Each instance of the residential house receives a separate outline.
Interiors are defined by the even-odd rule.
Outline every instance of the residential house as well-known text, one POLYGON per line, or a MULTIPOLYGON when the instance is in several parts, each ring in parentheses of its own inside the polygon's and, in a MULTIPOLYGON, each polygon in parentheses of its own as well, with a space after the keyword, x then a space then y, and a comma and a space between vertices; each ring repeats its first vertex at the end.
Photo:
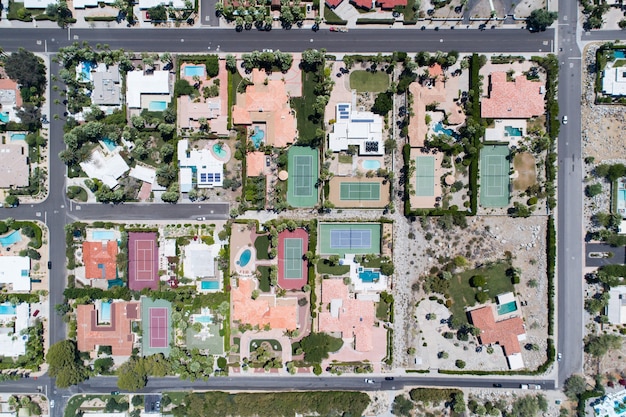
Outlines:
POLYGON ((273 294, 261 294, 256 299, 252 299, 252 293, 255 288, 255 280, 249 279, 239 278, 237 286, 231 289, 231 301, 232 307, 231 312, 233 321, 261 327, 268 325, 273 329, 296 330, 299 326, 297 298, 293 297, 284 297, 278 298, 273 294))
POLYGON ((15 108, 18 108, 22 106, 22 97, 17 83, 9 78, 0 78, 0 123, 6 123, 9 121, 17 121, 17 118, 15 108))
POLYGON ((626 95, 626 67, 613 67, 613 62, 609 62, 603 72, 602 83, 602 92, 607 95, 616 96, 622 96, 626 95))
POLYGON ((85 267, 85 278, 90 279, 103 279, 112 280, 117 278, 117 262, 118 246, 117 241, 113 240, 107 241, 89 242, 87 241, 83 242, 82 254, 85 267))
POLYGON ((180 170, 179 181, 180 187, 180 191, 184 193, 189 192, 195 186, 198 188, 207 188, 222 187, 224 176, 223 174, 224 166, 223 162, 217 159, 210 149, 190 149, 188 140, 184 139, 178 141, 177 145, 178 149, 178 163, 180 170))
POLYGON ((16 305, 9 303, 3 303, 0 315, 0 347, 0 356, 7 357, 11 357, 15 358, 26 353, 26 343, 28 339, 22 336, 22 331, 27 330, 30 325, 30 306, 26 303, 20 303, 16 305))
POLYGON ((92 104, 99 106, 112 106, 119 107, 121 104, 121 97, 120 76, 118 65, 113 65, 107 68, 105 64, 99 64, 97 69, 92 75, 92 82, 94 87, 92 91, 91 98, 92 104))
POLYGON ((104 318, 102 306, 98 309, 92 304, 77 305, 77 347, 80 352, 91 352, 98 346, 111 346, 113 356, 128 356, 132 354, 134 343, 134 335, 132 331, 132 322, 141 319, 140 302, 125 302, 117 301, 110 304, 108 312, 104 310, 104 318))
POLYGON ((481 103, 481 118, 504 119, 526 119, 542 115, 545 111, 544 101, 545 89, 542 83, 528 80, 525 75, 519 75, 512 81, 507 81, 507 74, 504 72, 494 72, 490 74, 489 93, 488 97, 483 97, 481 103))
POLYGON ((6 188, 25 187, 29 185, 29 165, 27 148, 24 144, 12 142, 13 143, 0 144, 0 188, 6 188))
POLYGON ((383 126, 383 118, 371 112, 353 111, 351 103, 340 103, 336 105, 336 122, 332 125, 333 130, 329 135, 328 143, 330 149, 334 152, 347 151, 349 146, 357 146, 359 150, 360 155, 384 155, 383 126))
POLYGON ((25 256, 0 256, 0 285, 8 291, 6 292, 29 292, 31 289, 30 266, 30 258, 25 256))
POLYGON ((146 109, 155 111, 164 110, 162 106, 163 102, 169 103, 171 97, 170 74, 168 71, 159 70, 149 71, 135 70, 127 73, 126 78, 126 102, 129 109, 146 109))
POLYGON ((622 285, 620 286, 612 287, 609 292, 610 297, 608 304, 606 308, 608 318, 610 323, 617 325, 626 324, 626 286, 622 285))

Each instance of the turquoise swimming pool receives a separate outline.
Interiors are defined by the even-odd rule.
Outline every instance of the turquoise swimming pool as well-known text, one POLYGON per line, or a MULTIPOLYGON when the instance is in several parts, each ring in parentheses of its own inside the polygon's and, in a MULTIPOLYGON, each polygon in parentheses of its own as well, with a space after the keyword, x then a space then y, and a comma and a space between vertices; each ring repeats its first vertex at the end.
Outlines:
POLYGON ((211 324, 212 322, 212 317, 210 316, 206 316, 202 315, 204 316, 195 316, 193 321, 207 324, 211 324))
POLYGON ((523 133, 522 129, 510 126, 506 126, 504 127, 506 134, 507 132, 508 136, 515 137, 521 137, 523 133))
POLYGON ((190 66, 186 66, 184 69, 184 75, 188 77, 199 76, 204 76, 204 73, 205 67, 200 65, 194 65, 190 66))
POLYGON ((510 302, 503 304, 498 305, 497 307, 497 311, 498 315, 502 315, 507 314, 513 312, 517 310, 517 306, 516 301, 510 301, 510 302))
POLYGON ((151 101, 149 104, 149 111, 165 111, 167 108, 167 103, 164 101, 151 101))
POLYGON ((94 240, 98 240, 102 241, 109 240, 114 240, 115 238, 115 233, 112 231, 101 230, 97 230, 92 232, 92 236, 94 240))
POLYGON ((218 281, 202 281, 201 284, 201 289, 204 290, 219 290, 220 286, 218 281))
POLYGON ((251 252, 248 248, 241 253, 241 254, 238 261, 236 262, 238 266, 242 267, 246 266, 249 262, 251 258, 251 252))
POLYGON ((452 129, 444 128, 442 122, 437 122, 433 127, 433 132, 437 134, 444 134, 449 136, 453 136, 456 134, 455 133, 452 129))
POLYGON ((626 190, 622 189, 623 190, 618 190, 618 199, 621 205, 626 205, 626 190))
POLYGON ((6 247, 18 242, 22 241, 21 234, 17 230, 4 237, 0 238, 0 244, 4 247, 6 247))
POLYGON ((4 304, 0 304, 0 315, 14 315, 16 311, 16 307, 14 306, 10 303, 2 303, 4 304))
POLYGON ((101 306, 100 315, 100 321, 103 322, 110 322, 111 320, 111 303, 109 302, 102 302, 101 306))
POLYGON ((372 283, 380 278, 380 274, 379 272, 375 272, 371 270, 365 270, 361 272, 359 272, 359 277, 362 282, 367 283, 372 283))
POLYGON ((115 142, 115 141, 112 140, 108 138, 103 138, 102 141, 105 146, 108 150, 112 152, 116 147, 117 146, 115 142))
POLYGON ((263 129, 262 129, 258 126, 254 126, 254 132, 252 136, 251 135, 251 139, 255 147, 255 148, 259 148, 264 139, 265 133, 263 129))
POLYGON ((622 59, 626 58, 626 51, 622 50, 617 50, 613 52, 614 56, 614 58, 618 59, 622 59))
POLYGON ((224 158, 227 156, 227 152, 225 148, 225 145, 219 144, 214 144, 212 148, 216 156, 220 158, 224 158))
POLYGON ((362 164, 363 168, 369 170, 376 170, 380 168, 381 166, 380 161, 376 160, 371 160, 367 159, 362 162, 362 164))
POLYGON ((12 133, 10 136, 10 140, 13 141, 25 140, 26 136, 26 134, 22 133, 12 133))
POLYGON ((92 81, 92 78, 91 71, 95 66, 95 64, 91 62, 88 62, 84 61, 86 62, 81 62, 81 69, 82 81, 85 82, 92 81))
POLYGON ((10 121, 8 112, 0 112, 0 122, 7 123, 10 121))

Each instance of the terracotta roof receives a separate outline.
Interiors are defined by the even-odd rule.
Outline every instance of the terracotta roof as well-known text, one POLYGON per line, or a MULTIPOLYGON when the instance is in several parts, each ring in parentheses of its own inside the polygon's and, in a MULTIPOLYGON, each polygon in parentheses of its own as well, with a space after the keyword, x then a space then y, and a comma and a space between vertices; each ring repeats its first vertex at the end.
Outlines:
POLYGON ((397 6, 406 6, 407 4, 407 0, 377 0, 376 3, 378 5, 383 9, 392 9, 397 6))
POLYGON ((298 307, 296 298, 282 298, 279 304, 274 295, 260 295, 255 301, 250 297, 254 288, 254 283, 252 279, 243 279, 239 278, 238 286, 231 289, 232 309, 232 320, 251 325, 262 327, 269 324, 272 329, 284 329, 293 330, 298 327, 298 307))
POLYGON ((254 152, 246 153, 246 172, 248 177, 255 177, 260 176, 264 174, 265 159, 266 155, 262 152, 256 151, 254 152))
POLYGON ((343 338, 354 338, 355 348, 356 351, 367 352, 373 349, 372 330, 376 321, 375 312, 375 305, 373 301, 350 298, 348 288, 344 283, 342 279, 324 279, 322 282, 322 311, 319 315, 319 331, 331 333, 334 332, 340 332, 343 338), (338 306, 336 313, 326 305, 331 304, 338 306))
POLYGON ((89 352, 94 350, 96 346, 112 346, 112 355, 119 356, 127 356, 131 355, 134 342, 134 338, 131 328, 132 321, 140 319, 140 303, 136 302, 115 302, 110 305, 111 318, 111 322, 107 324, 98 324, 98 312, 93 304, 81 305, 77 305, 77 345, 79 350, 85 352, 89 352))
POLYGON ((372 0, 350 0, 351 3, 361 8, 367 9, 371 9, 373 5, 372 2, 372 0))
POLYGON ((494 316, 494 310, 490 305, 470 311, 471 320, 474 326, 480 329, 480 340, 482 344, 492 344, 496 343, 503 347, 505 355, 509 356, 517 353, 521 353, 521 348, 519 343, 518 336, 525 334, 522 318, 515 317, 500 321, 495 321, 494 316))
POLYGON ((325 2, 330 8, 334 8, 341 4, 343 0, 326 0, 325 2))
POLYGON ((542 84, 538 82, 528 81, 524 75, 520 75, 511 82, 507 81, 507 76, 505 72, 495 72, 490 75, 489 97, 482 99, 481 108, 481 117, 486 118, 521 118, 525 119, 541 115, 545 112, 544 107, 544 96, 541 92, 542 84))
POLYGON ((440 64, 436 63, 435 63, 431 65, 430 65, 428 69, 429 76, 432 77, 438 77, 442 75, 443 75, 443 70, 440 64))
POLYGON ((118 253, 118 246, 116 241, 112 241, 96 242, 83 242, 83 261, 85 265, 85 278, 92 279, 115 279, 117 275, 116 257, 118 253))

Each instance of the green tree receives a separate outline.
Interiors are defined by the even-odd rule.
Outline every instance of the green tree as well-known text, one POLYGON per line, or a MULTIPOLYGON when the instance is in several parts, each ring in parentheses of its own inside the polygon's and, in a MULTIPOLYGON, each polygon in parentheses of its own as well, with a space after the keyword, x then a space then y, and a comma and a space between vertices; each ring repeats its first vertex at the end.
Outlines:
POLYGON ((414 407, 413 403, 410 399, 403 395, 399 395, 394 398, 391 411, 393 415, 410 417, 412 411, 414 407))
POLYGON ((527 25, 530 30, 537 31, 545 31, 547 27, 551 25, 556 20, 558 16, 556 12, 552 12, 545 9, 537 9, 532 11, 530 15, 527 19, 527 25))
POLYGON ((375 100, 374 104, 371 111, 382 116, 386 116, 393 106, 392 93, 388 91, 384 92, 378 94, 375 100))
POLYGON ((455 361, 455 366, 460 369, 461 369, 465 368, 466 364, 466 363, 462 360, 459 359, 455 361))
POLYGON ((46 361, 49 367, 48 374, 52 377, 56 378, 56 385, 60 388, 66 388, 84 381, 88 376, 88 371, 79 357, 75 342, 71 340, 63 340, 51 346, 46 355, 46 361))
POLYGON ((18 207, 20 202, 18 197, 14 195, 7 195, 5 199, 5 202, 6 206, 11 207, 18 207))
POLYGON ((333 337, 325 333, 311 333, 300 341, 300 346, 304 352, 304 357, 307 362, 312 363, 321 363, 322 360, 328 358, 328 352, 334 352, 340 349, 343 344, 342 339, 333 337))
POLYGON ((150 16, 151 21, 154 22, 165 22, 167 19, 167 9, 161 4, 160 4, 156 6, 148 9, 148 12, 150 16))
POLYGON ((4 59, 4 68, 9 78, 18 82, 22 89, 29 89, 34 88, 38 95, 43 94, 46 84, 46 69, 42 60, 32 53, 22 48, 11 54, 4 59))
POLYGON ((98 374, 106 374, 114 364, 114 360, 110 357, 106 357, 104 358, 99 358, 95 360, 94 365, 94 371, 98 374))
POLYGON ((475 275, 470 278, 470 285, 475 288, 480 287, 484 287, 486 284, 486 279, 484 276, 480 275, 475 275))
POLYGON ((117 372, 118 376, 117 384, 120 389, 131 391, 137 391, 145 387, 147 382, 147 374, 141 361, 137 359, 131 358, 130 360, 121 365, 117 372))
POLYGON ((596 196, 602 193, 602 185, 598 183, 594 183, 596 184, 591 184, 586 186, 585 190, 585 194, 589 197, 591 198, 596 196))
POLYGON ((615 350, 620 348, 622 340, 620 336, 612 334, 603 334, 599 336, 593 336, 588 339, 585 345, 585 351, 593 356, 598 357, 604 356, 609 350, 615 350))

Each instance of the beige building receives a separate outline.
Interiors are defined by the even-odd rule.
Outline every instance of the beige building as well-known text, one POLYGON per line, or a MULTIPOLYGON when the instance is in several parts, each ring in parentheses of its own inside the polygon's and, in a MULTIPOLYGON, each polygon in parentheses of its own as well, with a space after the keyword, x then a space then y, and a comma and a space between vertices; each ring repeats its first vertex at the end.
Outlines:
POLYGON ((0 188, 21 187, 29 186, 29 175, 28 154, 26 146, 19 144, 12 144, 0 144, 0 188))

